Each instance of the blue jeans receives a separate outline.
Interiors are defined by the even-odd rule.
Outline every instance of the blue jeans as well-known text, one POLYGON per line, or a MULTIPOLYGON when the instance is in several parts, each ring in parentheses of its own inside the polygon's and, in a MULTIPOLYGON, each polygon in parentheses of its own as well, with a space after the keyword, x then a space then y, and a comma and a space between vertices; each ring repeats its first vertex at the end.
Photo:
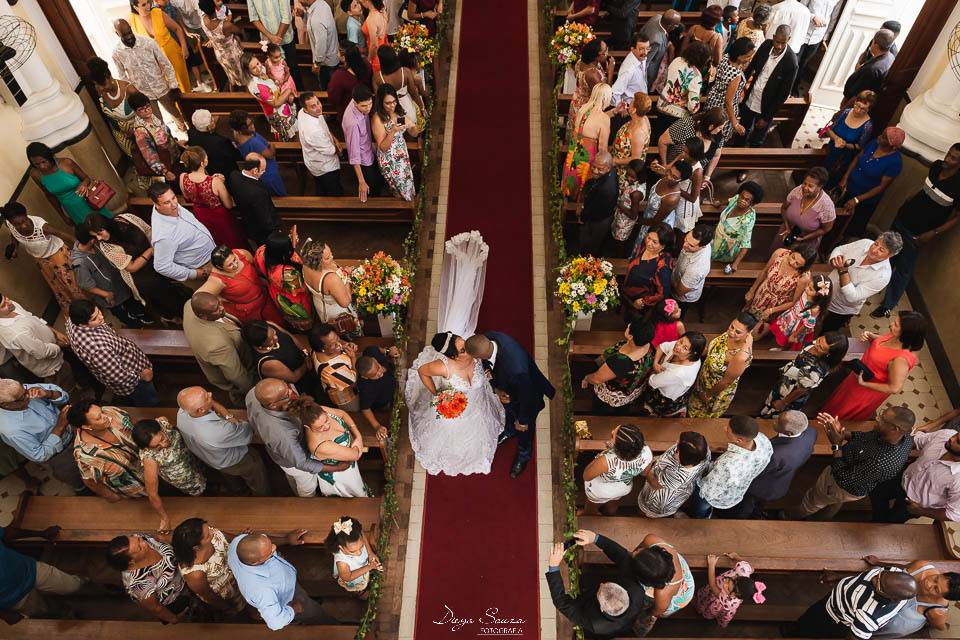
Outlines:
POLYGON ((903 247, 900 253, 891 258, 892 275, 884 296, 882 307, 888 311, 894 309, 906 290, 911 280, 919 254, 920 249, 915 240, 913 234, 904 228, 896 219, 890 229, 899 233, 903 240, 903 247))
POLYGON ((134 389, 128 396, 118 399, 120 405, 150 407, 159 406, 160 400, 156 389, 152 381, 150 382, 141 380, 134 389))
POLYGON ((711 517, 713 508, 700 494, 699 487, 695 487, 694 491, 685 510, 690 517, 696 519, 707 519, 711 517))

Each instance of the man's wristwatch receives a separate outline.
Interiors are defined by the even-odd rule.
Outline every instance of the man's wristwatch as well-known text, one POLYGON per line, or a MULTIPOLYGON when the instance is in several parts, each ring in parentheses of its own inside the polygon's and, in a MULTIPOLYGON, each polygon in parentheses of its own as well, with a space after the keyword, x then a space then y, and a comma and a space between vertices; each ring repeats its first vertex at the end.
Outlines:
POLYGON ((836 452, 840 450, 840 446, 841 445, 833 443, 835 444, 831 444, 831 450, 832 452, 836 452))

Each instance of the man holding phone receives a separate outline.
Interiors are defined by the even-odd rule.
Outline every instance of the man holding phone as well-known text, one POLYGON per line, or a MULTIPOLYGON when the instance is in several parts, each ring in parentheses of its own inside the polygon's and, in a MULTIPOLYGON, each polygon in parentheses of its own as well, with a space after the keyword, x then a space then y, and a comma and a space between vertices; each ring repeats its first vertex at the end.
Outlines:
POLYGON ((898 476, 908 461, 913 442, 911 431, 915 423, 915 414, 910 409, 900 406, 891 406, 878 411, 876 426, 870 432, 847 431, 836 417, 825 413, 818 414, 817 421, 822 425, 831 444, 833 459, 831 466, 823 470, 812 488, 807 490, 799 505, 786 509, 784 514, 787 519, 805 519, 816 514, 818 520, 831 519, 840 509, 844 503, 859 500, 868 495, 880 484, 898 476))
POLYGON ((904 245, 900 233, 889 231, 883 233, 874 241, 867 239, 857 241, 836 247, 830 254, 830 263, 833 268, 829 275, 834 293, 828 307, 828 312, 820 328, 821 333, 839 330, 846 326, 851 318, 859 313, 868 298, 884 289, 890 281, 892 271, 889 259, 898 254, 904 245))

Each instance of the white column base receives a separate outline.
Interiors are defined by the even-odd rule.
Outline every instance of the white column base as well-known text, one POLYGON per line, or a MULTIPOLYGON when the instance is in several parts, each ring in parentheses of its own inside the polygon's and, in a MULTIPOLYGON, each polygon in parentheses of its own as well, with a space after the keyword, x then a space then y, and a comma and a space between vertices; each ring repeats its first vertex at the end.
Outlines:
MULTIPOLYGON (((942 105, 934 104, 931 99, 931 91, 926 91, 905 107, 898 125, 906 133, 904 148, 918 154, 928 161, 932 162, 943 158, 950 147, 960 140, 960 117, 957 113, 945 114, 942 105)), ((952 76, 952 71, 948 68, 942 74, 952 76)))
POLYGON ((90 123, 79 96, 72 92, 63 91, 58 82, 53 82, 41 92, 32 94, 19 111, 23 124, 22 135, 29 142, 41 142, 52 148, 79 137, 89 129, 90 123))

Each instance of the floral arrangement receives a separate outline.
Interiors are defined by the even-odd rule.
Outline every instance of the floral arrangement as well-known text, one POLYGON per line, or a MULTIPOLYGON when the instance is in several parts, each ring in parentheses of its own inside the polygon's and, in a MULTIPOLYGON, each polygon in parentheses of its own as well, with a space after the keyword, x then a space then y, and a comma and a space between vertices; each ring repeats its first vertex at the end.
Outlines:
POLYGON ((405 22, 391 41, 394 47, 416 55, 420 64, 426 66, 430 65, 438 52, 439 46, 437 40, 430 36, 426 26, 417 22, 405 22))
POLYGON ((585 44, 595 39, 595 35, 591 27, 579 22, 568 22, 558 27, 550 42, 550 52, 552 60, 557 64, 563 66, 572 66, 579 60, 581 50, 585 44))
POLYGON ((411 292, 411 285, 408 272, 402 267, 398 261, 383 252, 378 252, 371 258, 362 262, 352 271, 352 284, 355 302, 358 307, 372 314, 399 316, 406 306, 411 292))
POLYGON ((467 407, 468 402, 464 392, 448 389, 437 394, 431 403, 437 414, 437 418, 453 419, 461 416, 467 407))
POLYGON ((605 311, 618 303, 618 288, 611 263, 589 255, 575 257, 560 268, 560 275, 557 280, 557 296, 569 317, 579 314, 588 315, 598 311, 605 311))

